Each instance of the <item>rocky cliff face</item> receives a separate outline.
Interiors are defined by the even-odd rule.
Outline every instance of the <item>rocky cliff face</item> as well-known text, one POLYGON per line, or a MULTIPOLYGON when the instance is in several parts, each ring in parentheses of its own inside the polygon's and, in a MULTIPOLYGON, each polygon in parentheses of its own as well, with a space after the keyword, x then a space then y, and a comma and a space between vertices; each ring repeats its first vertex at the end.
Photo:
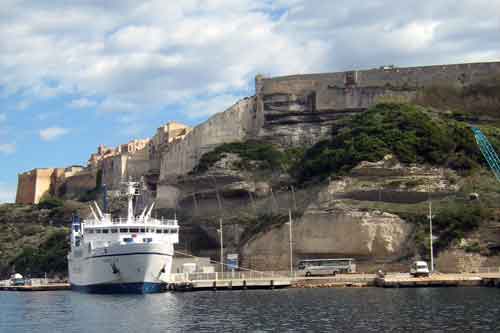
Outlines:
MULTIPOLYGON (((334 257, 354 257, 364 260, 377 260, 385 262, 399 258, 408 254, 411 244, 410 237, 413 227, 396 215, 374 211, 365 212, 349 210, 326 211, 313 209, 306 210, 305 214, 292 224, 294 263, 301 259, 309 258, 334 257)), ((289 266, 289 240, 290 234, 288 225, 281 226, 257 235, 245 244, 241 250, 244 266, 248 266, 263 270, 270 266, 280 270, 286 270, 289 266)))
POLYGON ((171 185, 175 190, 179 210, 185 215, 182 220, 181 243, 194 253, 217 257, 219 244, 217 229, 222 217, 226 252, 239 253, 242 266, 257 269, 289 269, 289 240, 288 210, 295 207, 292 227, 294 263, 304 258, 339 257, 353 257, 357 259, 359 270, 372 271, 383 265, 385 269, 402 269, 412 257, 419 256, 415 242, 416 225, 402 218, 410 212, 425 215, 430 191, 434 200, 443 200, 456 194, 459 189, 458 176, 453 170, 419 165, 404 165, 390 155, 378 162, 362 162, 347 175, 321 183, 291 190, 290 178, 285 174, 254 170, 240 170, 241 158, 234 154, 228 154, 203 173, 184 176, 171 185))
MULTIPOLYGON (((375 270, 374 263, 383 264, 387 267, 396 265, 402 260, 417 255, 414 242, 415 225, 388 211, 411 209, 421 206, 424 211, 428 197, 428 191, 432 191, 434 199, 457 192, 457 185, 449 183, 456 175, 450 170, 413 165, 407 166, 401 164, 390 155, 383 160, 375 163, 361 162, 349 175, 327 182, 310 200, 302 215, 294 220, 292 231, 293 241, 294 262, 304 258, 333 257, 354 257, 358 259, 360 269, 375 270)), ((282 225, 257 234, 242 246, 241 252, 245 264, 260 269, 270 265, 284 269, 289 266, 289 225, 282 225)))

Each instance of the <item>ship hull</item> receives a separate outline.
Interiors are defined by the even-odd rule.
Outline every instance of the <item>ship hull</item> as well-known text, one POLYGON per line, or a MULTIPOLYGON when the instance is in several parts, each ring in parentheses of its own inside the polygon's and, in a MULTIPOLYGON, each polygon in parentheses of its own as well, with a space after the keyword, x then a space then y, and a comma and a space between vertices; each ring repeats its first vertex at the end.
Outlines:
POLYGON ((140 294, 157 293, 162 292, 166 290, 166 283, 142 282, 144 283, 112 283, 102 284, 84 285, 80 285, 72 284, 70 289, 77 291, 86 293, 105 294, 140 294))
POLYGON ((92 293, 152 293, 164 291, 171 269, 173 248, 173 244, 127 244, 112 246, 80 254, 72 253, 68 259, 70 284, 74 290, 92 293))

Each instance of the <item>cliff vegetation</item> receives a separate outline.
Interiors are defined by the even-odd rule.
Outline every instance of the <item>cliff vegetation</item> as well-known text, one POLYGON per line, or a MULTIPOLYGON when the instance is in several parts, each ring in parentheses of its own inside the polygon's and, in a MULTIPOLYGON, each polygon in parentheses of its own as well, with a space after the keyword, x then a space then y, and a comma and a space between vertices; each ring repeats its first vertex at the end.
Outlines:
POLYGON ((69 244, 69 226, 72 214, 78 212, 85 214, 87 208, 83 204, 73 201, 63 201, 56 198, 46 197, 37 205, 29 205, 7 204, 0 205, 0 276, 7 277, 10 273, 15 271, 27 276, 43 277, 45 272, 50 276, 67 276, 67 265, 66 256, 69 244))
POLYGON ((296 165, 295 172, 299 181, 304 182, 316 179, 322 180, 331 175, 343 175, 362 161, 377 162, 388 154, 394 154, 398 160, 404 163, 427 163, 433 165, 445 166, 463 172, 467 172, 478 167, 482 161, 482 157, 473 137, 472 133, 466 124, 452 120, 444 120, 431 114, 429 110, 417 106, 405 104, 380 104, 355 117, 346 124, 335 126, 331 139, 321 141, 306 151, 303 159, 296 165))

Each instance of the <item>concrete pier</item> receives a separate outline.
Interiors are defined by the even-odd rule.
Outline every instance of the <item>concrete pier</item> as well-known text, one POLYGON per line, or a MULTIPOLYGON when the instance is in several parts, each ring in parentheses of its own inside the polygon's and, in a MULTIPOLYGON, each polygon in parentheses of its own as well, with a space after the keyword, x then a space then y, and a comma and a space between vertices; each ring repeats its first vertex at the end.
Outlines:
POLYGON ((256 289, 270 289, 285 288, 291 286, 291 280, 287 278, 275 278, 271 279, 254 279, 246 280, 242 279, 224 280, 200 280, 180 282, 173 282, 168 285, 168 289, 174 291, 182 291, 215 290, 233 290, 256 289))
POLYGON ((0 291, 26 291, 30 292, 39 291, 46 291, 65 290, 69 290, 71 289, 70 284, 66 283, 53 283, 55 284, 37 285, 22 285, 16 286, 4 285, 0 285, 0 291))
POLYGON ((477 275, 455 274, 433 274, 427 277, 413 277, 408 274, 397 274, 393 275, 389 275, 384 277, 379 277, 375 278, 375 285, 379 287, 388 288, 398 288, 421 287, 457 287, 480 286, 482 285, 482 277, 477 275))

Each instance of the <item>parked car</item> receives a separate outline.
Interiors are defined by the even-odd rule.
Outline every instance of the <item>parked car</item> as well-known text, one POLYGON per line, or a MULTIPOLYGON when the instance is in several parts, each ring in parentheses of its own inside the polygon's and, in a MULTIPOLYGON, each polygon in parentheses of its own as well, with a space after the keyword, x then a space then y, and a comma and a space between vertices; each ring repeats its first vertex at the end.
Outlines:
POLYGON ((427 263, 424 261, 415 261, 411 266, 410 270, 410 274, 415 277, 424 276, 429 276, 430 272, 427 263))

